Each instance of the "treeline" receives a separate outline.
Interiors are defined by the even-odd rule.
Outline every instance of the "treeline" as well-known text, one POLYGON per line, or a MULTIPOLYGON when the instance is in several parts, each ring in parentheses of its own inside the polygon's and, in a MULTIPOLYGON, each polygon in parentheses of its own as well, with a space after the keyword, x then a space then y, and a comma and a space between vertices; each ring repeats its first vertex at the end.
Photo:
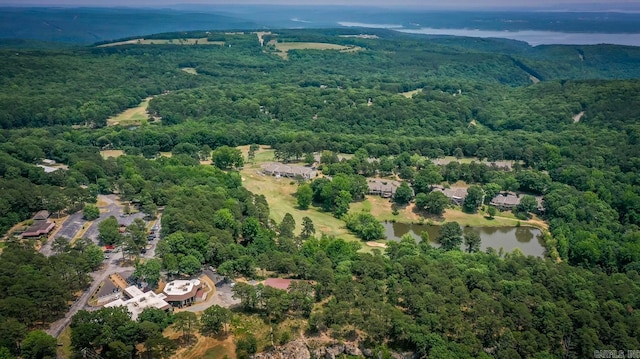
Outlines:
POLYGON ((48 257, 34 251, 33 243, 8 242, 3 249, 0 259, 0 353, 5 358, 12 358, 19 355, 24 358, 33 358, 54 357, 56 352, 56 339, 41 331, 33 329, 43 327, 58 319, 66 313, 74 298, 75 294, 85 289, 91 280, 88 274, 102 264, 103 258, 102 250, 94 244, 79 240, 72 248, 65 239, 67 248, 56 247, 56 255, 48 257))
MULTIPOLYGON (((137 104, 145 97, 175 90, 224 83, 230 84, 259 83, 274 85, 318 86, 377 89, 388 92, 401 92, 429 86, 435 81, 482 82, 485 86, 520 86, 530 84, 530 73, 549 79, 628 78, 637 76, 636 49, 615 46, 571 47, 552 47, 523 51, 520 44, 505 45, 501 40, 485 40, 471 43, 465 39, 417 38, 413 36, 380 32, 383 38, 375 40, 338 37, 335 30, 285 31, 277 37, 287 41, 313 41, 361 46, 366 50, 354 53, 342 53, 335 51, 291 50, 288 62, 261 49, 255 34, 236 35, 198 32, 154 35, 150 38, 206 37, 227 42, 227 46, 126 45, 102 48, 62 48, 51 50, 0 50, 0 128, 82 124, 103 126, 107 118, 137 104), (201 76, 195 76, 179 71, 180 67, 194 67, 201 76), (517 61, 510 56, 517 53, 517 61)), ((466 92, 470 89, 457 86, 466 92)))

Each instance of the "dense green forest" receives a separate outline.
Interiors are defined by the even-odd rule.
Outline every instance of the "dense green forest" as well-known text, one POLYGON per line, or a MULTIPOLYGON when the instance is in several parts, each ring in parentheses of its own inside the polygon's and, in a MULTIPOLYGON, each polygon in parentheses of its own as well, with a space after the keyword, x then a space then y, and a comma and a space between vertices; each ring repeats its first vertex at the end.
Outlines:
MULTIPOLYGON (((155 39, 208 37, 225 45, 132 45, 0 50, 0 233, 42 209, 72 213, 96 202, 96 195, 117 193, 151 215, 164 207, 158 255, 168 276, 192 275, 211 264, 223 275, 257 278, 263 269, 280 276, 313 281, 314 286, 289 292, 238 285, 235 290, 244 312, 258 314, 274 324, 291 317, 307 321, 307 334, 326 333, 341 340, 361 339, 368 347, 383 346, 439 358, 553 358, 590 356, 597 349, 638 349, 640 333, 640 287, 640 124, 640 48, 612 46, 545 46, 532 48, 514 41, 419 37, 371 29, 378 39, 351 38, 362 30, 275 30, 264 41, 328 43, 360 47, 359 51, 289 50, 285 60, 272 44, 261 47, 256 34, 190 33, 153 35, 155 39), (244 162, 231 147, 251 144, 272 146, 279 160, 304 160, 314 153, 328 151, 355 154, 347 160, 323 159, 322 170, 335 180, 318 179, 308 184, 309 199, 362 232, 364 217, 346 213, 349 202, 363 199, 368 175, 397 173, 427 205, 432 184, 463 182, 481 187, 487 193, 508 190, 544 196, 544 218, 549 224, 546 259, 499 253, 467 253, 435 249, 407 238, 389 245, 385 252, 361 253, 359 243, 325 236, 308 220, 299 234, 291 216, 275 224, 264 195, 246 190, 236 169, 244 162), (151 96, 148 121, 132 126, 107 126, 107 119, 151 96), (503 171, 478 162, 437 166, 425 159, 446 156, 516 161, 513 171, 503 171), (36 165, 46 158, 67 165, 68 169, 47 173, 36 165), (124 157, 103 159, 100 150, 124 150, 124 157), (212 157, 214 165, 200 165, 200 160, 212 157), (172 152, 172 158, 159 156, 160 152, 172 152)), ((40 328, 64 315, 67 302, 90 282, 87 274, 97 266, 94 248, 83 241, 48 258, 33 252, 31 243, 9 238, 0 257, 0 335, 0 345, 16 356, 30 329, 40 328)), ((133 324, 117 311, 82 312, 72 322, 72 344, 78 354, 84 347, 114 358, 127 357, 142 350, 150 357, 165 357, 176 350, 158 334, 174 319, 148 316, 133 324), (108 335, 119 326, 128 334, 108 335)))

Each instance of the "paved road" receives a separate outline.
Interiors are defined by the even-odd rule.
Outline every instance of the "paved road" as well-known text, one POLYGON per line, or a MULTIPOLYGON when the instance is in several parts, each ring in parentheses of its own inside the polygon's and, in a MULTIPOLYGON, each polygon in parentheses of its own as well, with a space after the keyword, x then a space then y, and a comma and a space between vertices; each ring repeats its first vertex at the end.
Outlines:
MULTIPOLYGON (((89 300, 98 287, 109 275, 120 272, 134 270, 134 267, 122 267, 118 265, 123 256, 119 253, 113 253, 105 262, 102 268, 97 271, 90 274, 93 280, 90 286, 71 306, 65 317, 51 324, 47 333, 57 338, 63 330, 70 322, 72 317, 80 310, 94 310, 97 308, 86 306, 89 300)), ((98 231, 98 224, 103 220, 111 216, 118 218, 119 223, 127 225, 131 224, 135 218, 143 218, 144 214, 138 213, 121 217, 122 209, 117 203, 115 195, 100 195, 100 200, 106 202, 107 204, 105 212, 101 213, 99 218, 95 220, 85 233, 84 237, 91 239, 95 243, 97 243, 98 231)), ((57 237, 63 236, 69 238, 73 238, 83 225, 76 217, 80 215, 80 221, 87 222, 82 219, 82 213, 79 212, 72 215, 67 220, 56 236, 57 237)), ((49 243, 49 249, 41 252, 51 255, 50 240, 49 243)))
POLYGON ((71 321, 72 318, 79 310, 86 309, 90 310, 94 308, 86 306, 91 296, 97 289, 101 282, 105 280, 110 275, 115 273, 135 269, 132 267, 118 267, 115 260, 107 261, 107 265, 101 270, 90 274, 93 279, 93 281, 89 289, 84 291, 82 295, 75 301, 66 314, 65 317, 51 324, 48 330, 45 330, 48 334, 57 338, 71 321))
POLYGON ((141 257, 145 258, 150 259, 155 257, 156 248, 158 243, 160 239, 161 223, 161 218, 162 214, 160 213, 157 220, 155 226, 154 224, 155 232, 155 240, 146 242, 152 246, 147 250, 147 252, 146 253, 141 255, 141 257))

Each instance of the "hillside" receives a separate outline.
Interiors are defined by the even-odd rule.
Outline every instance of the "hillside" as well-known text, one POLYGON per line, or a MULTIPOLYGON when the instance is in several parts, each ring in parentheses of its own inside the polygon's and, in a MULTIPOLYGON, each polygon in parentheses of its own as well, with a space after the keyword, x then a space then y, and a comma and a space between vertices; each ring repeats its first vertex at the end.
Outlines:
MULTIPOLYGON (((332 28, 243 31, 237 28, 256 27, 228 14, 206 20, 195 17, 192 25, 200 30, 169 32, 184 19, 166 23, 166 32, 153 33, 117 9, 107 16, 120 18, 127 33, 111 38, 115 24, 89 46, 7 40, 0 52, 0 232, 7 233, 0 246, 0 355, 25 357, 41 342, 46 355, 54 356, 57 341, 41 331, 70 320, 61 340, 66 351, 107 357, 245 357, 293 341, 307 352, 410 353, 433 358, 586 358, 603 348, 638 348, 640 338, 640 47, 598 46, 530 46, 513 40, 420 36, 379 29, 332 28), (104 288, 94 279, 127 270, 132 284, 159 290, 171 279, 207 277, 206 284, 225 276, 228 280, 208 285, 207 293, 216 295, 191 306, 180 298, 173 313, 149 309, 133 322, 123 307, 96 309, 97 295, 85 289, 104 288), (535 241, 544 247, 544 257, 525 256, 517 249, 506 254, 502 247, 481 249, 473 227, 524 233, 522 241, 535 241), (56 231, 36 238, 15 236, 39 220, 33 214, 47 209, 56 231), (436 231, 387 236, 382 221, 416 228, 437 227, 436 231), (509 208, 491 201, 498 196, 519 199, 509 208), (118 247, 122 254, 105 256, 98 244, 118 247), (540 238, 524 238, 533 223, 540 238), (216 31, 210 20, 235 31, 216 31), (369 185, 380 182, 379 197, 369 185)), ((70 42, 88 42, 92 26, 59 27, 70 42)))

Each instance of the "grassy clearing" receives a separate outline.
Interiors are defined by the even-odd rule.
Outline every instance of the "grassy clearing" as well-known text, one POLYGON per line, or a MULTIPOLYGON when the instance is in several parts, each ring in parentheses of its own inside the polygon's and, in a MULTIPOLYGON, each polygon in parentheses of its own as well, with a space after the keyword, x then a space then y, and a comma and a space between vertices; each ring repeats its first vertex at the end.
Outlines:
POLYGON ((414 90, 401 93, 399 94, 409 99, 413 97, 413 95, 414 95, 423 91, 422 89, 418 89, 414 90))
POLYGON ((276 179, 275 177, 258 174, 259 168, 253 166, 246 168, 241 172, 243 179, 243 185, 251 192, 264 195, 269 203, 271 216, 275 221, 280 222, 286 213, 290 213, 296 222, 296 233, 302 230, 302 218, 306 216, 312 220, 318 234, 323 233, 329 235, 333 235, 348 240, 353 240, 358 241, 360 240, 348 232, 343 221, 334 217, 329 213, 323 212, 318 208, 313 206, 306 210, 299 210, 294 195, 297 189, 297 183, 291 184, 292 180, 287 178, 282 178, 276 179))
POLYGON ((105 159, 112 157, 117 158, 124 155, 124 151, 122 150, 102 150, 104 151, 100 151, 101 156, 105 159))
POLYGON ((347 46, 335 44, 325 43, 303 42, 276 42, 275 45, 277 51, 276 54, 284 59, 288 59, 288 51, 293 50, 336 50, 342 52, 355 52, 363 50, 361 47, 355 46, 347 46))
POLYGON ((69 326, 65 327, 65 328, 57 339, 59 345, 57 348, 57 358, 62 359, 68 359, 72 357, 71 340, 71 328, 69 326))
POLYGON ((172 152, 160 152, 160 155, 164 157, 171 158, 172 156, 172 152))
POLYGON ((174 45, 215 45, 222 46, 226 43, 223 41, 210 41, 206 38, 196 38, 174 39, 148 39, 141 38, 129 40, 100 45, 97 47, 109 47, 125 45, 165 45, 169 44, 174 45))
MULTIPOLYGON (((260 164, 274 160, 274 150, 262 148, 256 152, 255 159, 255 164, 247 164, 241 172, 243 180, 243 186, 253 193, 264 195, 269 203, 271 216, 275 221, 280 222, 286 213, 290 213, 293 217, 296 223, 296 233, 302 230, 302 218, 306 216, 310 218, 313 222, 318 235, 322 233, 335 236, 346 240, 361 241, 347 230, 343 221, 336 218, 330 213, 324 212, 319 208, 312 206, 307 210, 301 210, 297 208, 297 201, 294 195, 297 190, 298 185, 292 179, 286 178, 281 178, 277 179, 271 176, 267 176, 260 173, 260 164)), ((245 158, 248 152, 249 146, 239 146, 245 158)))
POLYGON ((110 126, 120 125, 124 126, 139 125, 147 121, 149 117, 147 110, 149 102, 153 97, 147 97, 136 107, 128 109, 118 115, 108 119, 107 121, 107 125, 110 126))
POLYGON ((539 217, 535 216, 528 220, 518 220, 510 211, 498 212, 493 219, 489 219, 487 213, 480 210, 478 213, 472 214, 465 213, 456 208, 457 209, 447 209, 444 214, 443 219, 445 221, 455 221, 463 226, 480 227, 513 227, 519 225, 533 227, 543 230, 548 230, 548 224, 543 221, 539 217))
POLYGON ((181 70, 189 74, 196 75, 198 75, 198 73, 196 69, 191 67, 184 67, 186 68, 181 68, 181 70))

